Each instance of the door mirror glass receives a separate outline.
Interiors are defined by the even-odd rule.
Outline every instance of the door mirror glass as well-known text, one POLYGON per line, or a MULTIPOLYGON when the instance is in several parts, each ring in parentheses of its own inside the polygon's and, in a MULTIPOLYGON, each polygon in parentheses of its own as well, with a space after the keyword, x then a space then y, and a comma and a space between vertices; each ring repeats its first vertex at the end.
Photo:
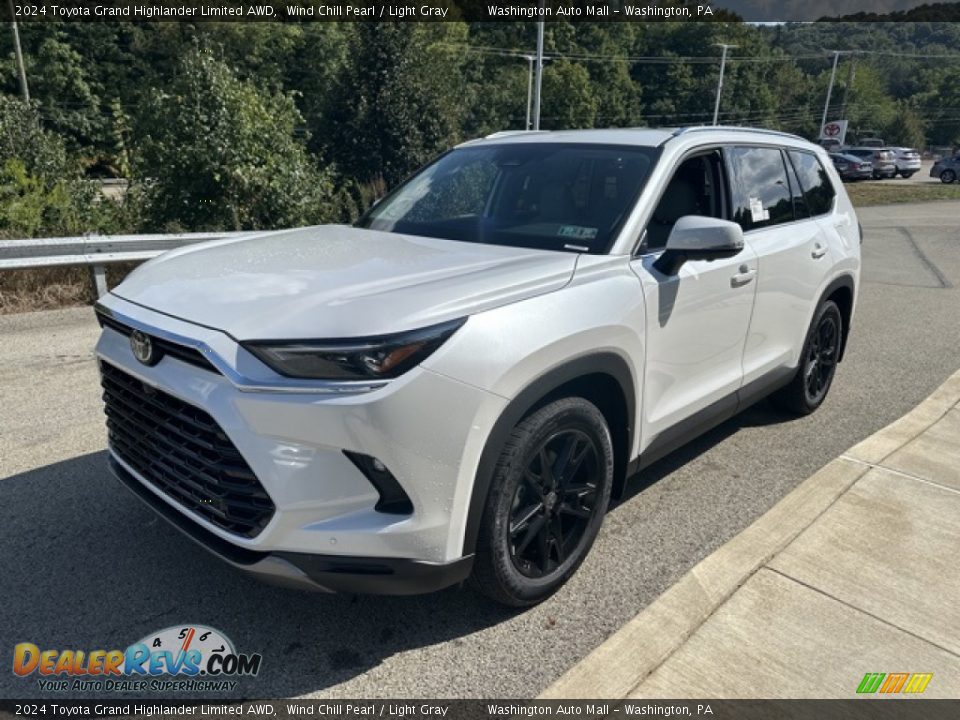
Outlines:
POLYGON ((688 215, 677 220, 668 237, 665 251, 653 266, 666 275, 675 275, 686 260, 710 260, 733 257, 744 249, 743 232, 739 224, 716 218, 688 215))

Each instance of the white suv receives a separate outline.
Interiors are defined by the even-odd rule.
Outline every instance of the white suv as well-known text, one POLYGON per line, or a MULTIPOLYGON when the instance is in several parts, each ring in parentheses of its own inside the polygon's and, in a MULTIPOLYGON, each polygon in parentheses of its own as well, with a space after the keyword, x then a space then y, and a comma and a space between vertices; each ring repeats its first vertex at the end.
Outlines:
POLYGON ((97 347, 105 398, 112 470, 124 484, 192 538, 230 563, 272 581, 333 591, 412 593, 435 590, 472 577, 484 592, 505 604, 528 605, 548 597, 578 568, 594 542, 610 500, 638 470, 769 393, 795 412, 810 413, 824 401, 848 335, 858 287, 861 236, 854 210, 825 151, 795 136, 736 127, 578 131, 502 134, 463 144, 439 158, 374 206, 355 226, 312 227, 210 243, 170 252, 136 270, 96 307, 103 329, 97 347))

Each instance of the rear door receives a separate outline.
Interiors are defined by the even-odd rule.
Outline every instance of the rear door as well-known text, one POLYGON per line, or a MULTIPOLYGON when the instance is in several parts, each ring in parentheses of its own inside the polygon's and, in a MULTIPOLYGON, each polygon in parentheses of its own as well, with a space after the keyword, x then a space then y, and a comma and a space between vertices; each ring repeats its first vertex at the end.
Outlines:
MULTIPOLYGON (((817 220, 824 206, 832 207, 832 196, 804 192, 803 184, 787 153, 778 147, 729 147, 727 157, 731 175, 735 219, 743 227, 746 240, 757 254, 759 268, 755 303, 744 350, 743 363, 744 396, 749 398, 752 387, 762 391, 764 384, 788 377, 797 366, 812 308, 830 266, 830 252, 823 228, 817 220)), ((810 187, 819 176, 826 175, 815 155, 804 153, 804 158, 813 159, 813 166, 804 159, 802 167, 810 187)))

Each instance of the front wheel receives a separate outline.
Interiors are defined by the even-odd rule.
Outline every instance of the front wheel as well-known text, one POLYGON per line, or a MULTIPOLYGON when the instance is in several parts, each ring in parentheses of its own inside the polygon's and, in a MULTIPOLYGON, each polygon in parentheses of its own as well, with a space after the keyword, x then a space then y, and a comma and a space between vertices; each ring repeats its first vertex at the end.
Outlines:
POLYGON ((501 603, 517 607, 533 605, 552 595, 577 569, 591 549, 609 503, 613 479, 614 455, 610 432, 602 412, 582 397, 569 397, 552 402, 521 421, 510 434, 498 461, 481 523, 472 580, 485 595, 501 603))
POLYGON ((943 171, 939 176, 942 183, 947 184, 953 183, 957 178, 956 172, 948 169, 943 171))
POLYGON ((827 300, 818 308, 805 341, 798 370, 791 383, 778 392, 773 398, 776 403, 800 415, 806 415, 815 411, 823 402, 831 386, 839 359, 844 329, 842 316, 838 307, 832 300, 827 300))
POLYGON ((915 173, 911 171, 903 172, 901 170, 901 175, 903 179, 908 179, 915 173))

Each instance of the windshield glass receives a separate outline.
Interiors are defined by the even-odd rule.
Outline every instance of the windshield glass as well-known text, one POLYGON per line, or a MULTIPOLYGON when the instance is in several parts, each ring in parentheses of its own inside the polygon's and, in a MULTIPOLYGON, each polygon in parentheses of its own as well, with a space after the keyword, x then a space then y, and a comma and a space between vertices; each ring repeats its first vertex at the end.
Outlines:
POLYGON ((361 227, 391 232, 473 242, 571 252, 606 253, 644 185, 659 150, 655 148, 563 143, 510 144, 460 148, 445 154, 386 197, 356 223, 361 227))

